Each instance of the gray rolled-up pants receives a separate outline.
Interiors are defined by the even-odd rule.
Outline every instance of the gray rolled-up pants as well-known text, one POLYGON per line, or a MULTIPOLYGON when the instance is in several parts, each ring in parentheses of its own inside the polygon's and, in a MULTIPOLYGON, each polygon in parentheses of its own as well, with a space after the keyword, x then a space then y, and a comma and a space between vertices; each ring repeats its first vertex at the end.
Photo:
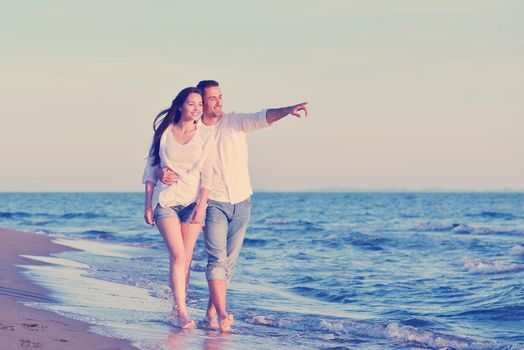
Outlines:
POLYGON ((249 198, 237 204, 208 200, 208 204, 206 212, 206 220, 204 230, 205 247, 207 252, 208 260, 206 275, 207 280, 231 280, 234 267, 240 253, 250 218, 251 208, 251 196, 249 198))

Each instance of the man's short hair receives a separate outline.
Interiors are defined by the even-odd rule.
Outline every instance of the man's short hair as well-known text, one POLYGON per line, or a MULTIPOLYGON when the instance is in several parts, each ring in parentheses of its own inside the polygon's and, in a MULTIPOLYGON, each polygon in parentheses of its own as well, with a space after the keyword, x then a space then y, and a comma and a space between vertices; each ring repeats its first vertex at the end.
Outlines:
POLYGON ((197 88, 204 94, 205 94, 205 89, 208 87, 212 87, 219 86, 219 84, 217 81, 213 80, 202 80, 197 84, 197 88))

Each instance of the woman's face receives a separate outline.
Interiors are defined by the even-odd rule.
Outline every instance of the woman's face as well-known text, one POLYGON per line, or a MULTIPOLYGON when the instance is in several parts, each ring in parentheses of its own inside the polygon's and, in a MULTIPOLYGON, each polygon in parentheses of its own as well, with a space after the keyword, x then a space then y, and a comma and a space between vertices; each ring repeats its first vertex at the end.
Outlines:
POLYGON ((201 94, 196 93, 190 93, 184 103, 181 110, 181 115, 182 113, 181 119, 188 120, 186 119, 197 120, 201 116, 203 107, 201 94))

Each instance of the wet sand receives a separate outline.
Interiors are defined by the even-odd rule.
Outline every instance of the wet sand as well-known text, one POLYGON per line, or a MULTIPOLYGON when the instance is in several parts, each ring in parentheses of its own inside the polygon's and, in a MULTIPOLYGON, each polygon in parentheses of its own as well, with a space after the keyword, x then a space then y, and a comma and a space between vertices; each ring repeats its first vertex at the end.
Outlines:
POLYGON ((22 302, 53 302, 48 291, 32 283, 23 276, 21 267, 15 265, 26 265, 45 264, 19 256, 21 255, 37 255, 46 256, 50 254, 67 250, 72 250, 72 248, 52 243, 48 237, 41 235, 9 230, 0 228, 0 349, 20 349, 66 349, 85 350, 90 349, 119 350, 136 349, 126 341, 98 335, 89 331, 89 324, 64 317, 54 313, 24 306, 22 302))

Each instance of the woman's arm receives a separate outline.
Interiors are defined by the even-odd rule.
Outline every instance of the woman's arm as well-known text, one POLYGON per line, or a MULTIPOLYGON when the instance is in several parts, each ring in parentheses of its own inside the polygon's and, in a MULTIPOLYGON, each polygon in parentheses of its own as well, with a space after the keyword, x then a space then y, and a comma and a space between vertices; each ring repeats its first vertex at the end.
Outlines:
POLYGON ((192 219, 192 223, 203 223, 205 212, 207 205, 209 190, 212 184, 213 176, 213 167, 215 159, 215 150, 216 146, 214 140, 212 138, 206 146, 206 150, 207 156, 202 167, 201 172, 201 186, 198 200, 197 207, 194 214, 192 219))
POLYGON ((154 182, 150 181, 146 181, 145 186, 144 212, 144 218, 146 223, 151 226, 154 226, 153 212, 152 203, 152 195, 154 190, 155 184, 154 182))
POLYGON ((207 206, 208 195, 209 191, 208 188, 201 187, 199 197, 197 201, 197 205, 194 211, 194 212, 191 223, 194 224, 203 224, 205 213, 207 206))

